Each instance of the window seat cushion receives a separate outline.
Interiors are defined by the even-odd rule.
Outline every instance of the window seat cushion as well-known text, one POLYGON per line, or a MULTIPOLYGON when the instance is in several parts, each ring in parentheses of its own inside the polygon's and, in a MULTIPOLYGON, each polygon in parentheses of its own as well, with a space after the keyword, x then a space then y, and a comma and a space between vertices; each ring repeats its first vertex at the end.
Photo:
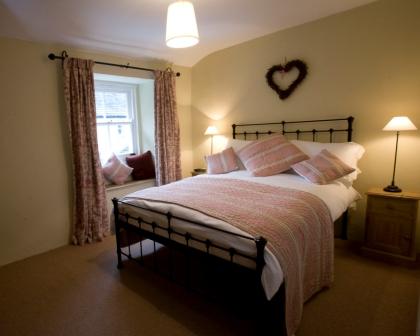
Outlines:
POLYGON ((105 164, 102 168, 103 174, 107 180, 117 185, 122 185, 128 178, 134 169, 130 167, 125 164, 113 153, 112 155, 105 164))

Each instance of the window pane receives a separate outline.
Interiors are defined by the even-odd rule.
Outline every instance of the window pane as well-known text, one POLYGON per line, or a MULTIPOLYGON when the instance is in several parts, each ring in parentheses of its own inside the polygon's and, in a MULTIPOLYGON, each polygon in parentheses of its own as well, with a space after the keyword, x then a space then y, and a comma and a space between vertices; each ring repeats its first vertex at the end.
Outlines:
POLYGON ((129 110, 129 97, 127 92, 117 92, 99 91, 95 91, 96 108, 97 118, 97 122, 105 121, 109 122, 113 121, 117 122, 122 121, 129 121, 131 116, 129 110))
POLYGON ((100 158, 103 165, 113 152, 120 157, 137 151, 138 142, 138 138, 136 120, 136 99, 135 90, 137 90, 137 86, 124 83, 125 84, 108 81, 95 80, 96 119, 97 123, 98 145, 100 158))
POLYGON ((111 124, 113 125, 109 125, 111 149, 117 155, 129 154, 134 151, 133 146, 133 139, 131 125, 117 125, 111 124))
POLYGON ((102 125, 98 124, 97 128, 98 147, 99 151, 100 159, 102 163, 105 163, 107 159, 111 156, 112 152, 112 151, 110 147, 110 143, 108 133, 108 126, 106 125, 102 125))

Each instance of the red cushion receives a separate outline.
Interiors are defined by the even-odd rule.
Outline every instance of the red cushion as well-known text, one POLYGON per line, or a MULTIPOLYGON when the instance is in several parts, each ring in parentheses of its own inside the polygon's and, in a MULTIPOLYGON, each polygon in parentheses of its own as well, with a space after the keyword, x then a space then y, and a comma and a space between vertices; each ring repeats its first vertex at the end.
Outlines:
POLYGON ((133 180, 141 180, 155 178, 155 168, 151 151, 144 152, 146 153, 136 155, 128 156, 126 158, 127 165, 133 168, 132 174, 133 180))

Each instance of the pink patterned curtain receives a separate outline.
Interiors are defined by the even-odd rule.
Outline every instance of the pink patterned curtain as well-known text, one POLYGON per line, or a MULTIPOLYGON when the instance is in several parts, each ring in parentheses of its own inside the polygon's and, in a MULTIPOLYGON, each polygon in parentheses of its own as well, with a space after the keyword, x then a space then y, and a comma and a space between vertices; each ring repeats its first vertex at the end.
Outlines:
POLYGON ((93 72, 94 61, 70 58, 66 58, 63 63, 64 81, 64 93, 72 151, 73 167, 74 200, 73 215, 72 240, 74 244, 82 245, 86 242, 100 241, 109 232, 110 226, 106 204, 105 189, 99 156, 97 142, 96 119, 93 72))
POLYGON ((155 76, 155 140, 156 162, 156 177, 158 185, 166 184, 181 179, 180 144, 180 138, 179 123, 177 114, 175 90, 175 74, 171 71, 160 71, 158 70, 154 72, 155 76))

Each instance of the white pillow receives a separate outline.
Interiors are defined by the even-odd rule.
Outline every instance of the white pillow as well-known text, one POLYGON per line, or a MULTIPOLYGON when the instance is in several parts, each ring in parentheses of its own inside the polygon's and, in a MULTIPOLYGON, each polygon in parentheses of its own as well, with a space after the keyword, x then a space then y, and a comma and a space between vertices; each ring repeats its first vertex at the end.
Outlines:
MULTIPOLYGON (((253 142, 255 140, 248 140, 234 139, 230 139, 230 147, 232 147, 233 148, 235 152, 237 152, 247 145, 253 142)), ((227 147, 229 147, 228 145, 227 147)))
POLYGON ((295 140, 291 140, 290 142, 297 146, 301 150, 310 157, 313 157, 325 149, 332 153, 345 163, 356 170, 352 173, 342 178, 343 179, 347 180, 351 183, 357 179, 357 175, 362 172, 357 165, 358 162, 364 154, 365 150, 363 146, 354 142, 334 143, 324 143, 307 141, 295 140))

